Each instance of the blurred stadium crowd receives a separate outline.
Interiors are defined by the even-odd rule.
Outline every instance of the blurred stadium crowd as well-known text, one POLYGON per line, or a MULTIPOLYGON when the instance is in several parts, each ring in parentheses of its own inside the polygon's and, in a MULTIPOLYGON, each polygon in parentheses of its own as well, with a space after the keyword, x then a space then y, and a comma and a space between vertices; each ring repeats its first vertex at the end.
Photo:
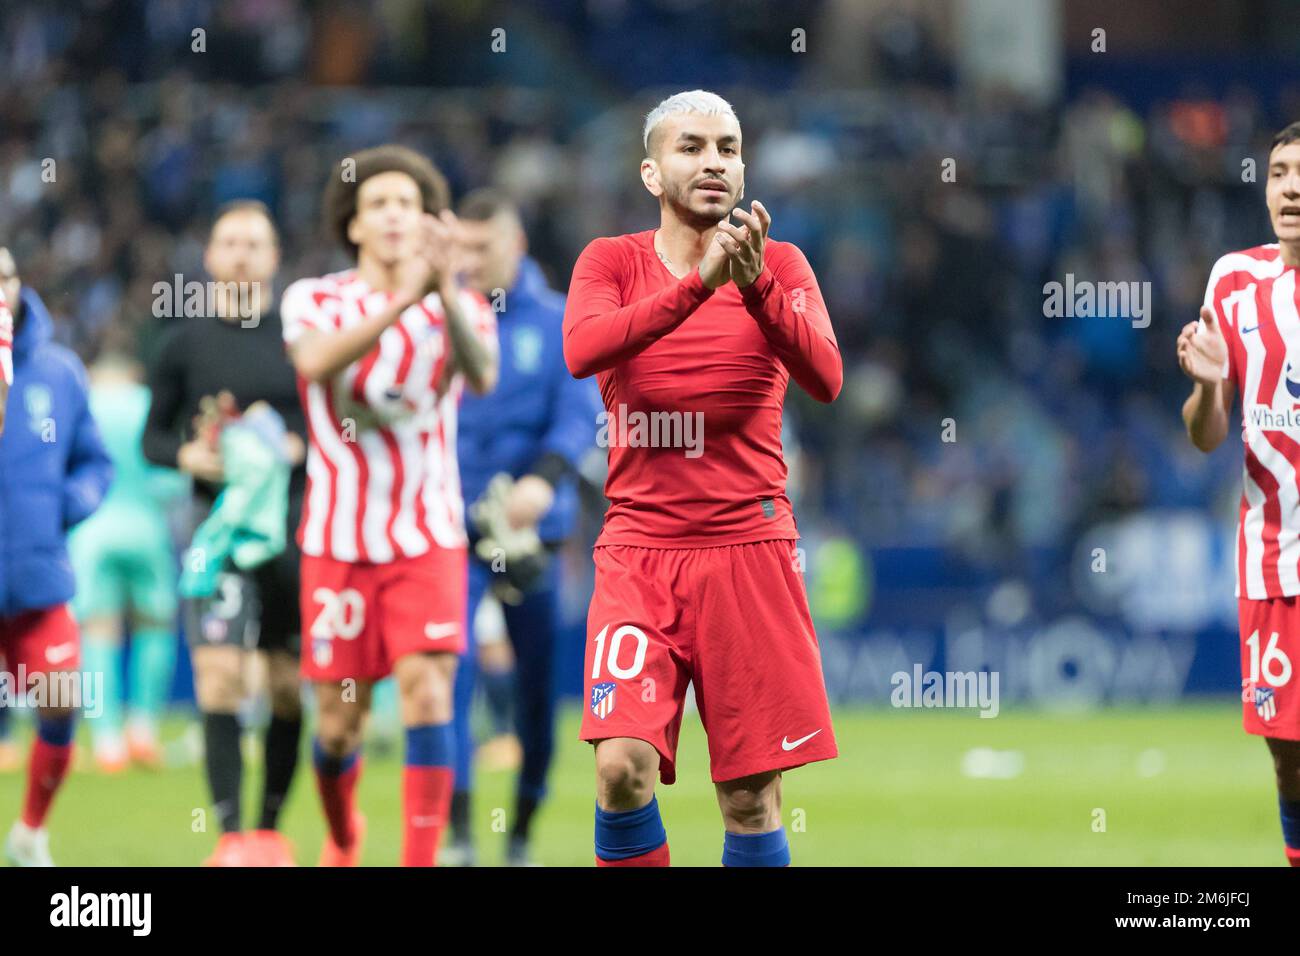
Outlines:
MULTIPOLYGON (((1178 327, 1195 317, 1212 262, 1222 252, 1269 240, 1261 182, 1243 182, 1243 158, 1263 158, 1272 132, 1300 114, 1300 86, 1265 104, 1245 88, 1212 93, 1192 88, 1150 103, 1068 80, 1061 98, 1037 103, 1011 93, 973 97, 955 82, 952 60, 923 18, 895 12, 858 24, 859 48, 812 43, 806 56, 790 53, 791 15, 777 2, 742 4, 703 30, 690 28, 690 4, 554 1, 492 9, 472 1, 430 6, 415 0, 346 4, 269 0, 217 4, 200 0, 9 1, 0 7, 0 237, 56 317, 59 337, 89 359, 106 343, 125 343, 147 361, 155 333, 154 283, 201 277, 201 250, 213 208, 237 196, 262 199, 276 212, 286 256, 279 284, 343 265, 318 228, 319 195, 335 164, 352 150, 394 139, 426 151, 447 174, 455 193, 495 183, 521 202, 533 253, 559 289, 588 239, 653 226, 656 209, 636 177, 641 116, 667 89, 708 86, 732 100, 745 128, 748 192, 773 210, 774 235, 803 247, 820 278, 846 362, 845 393, 833 406, 819 407, 791 389, 791 423, 801 448, 799 517, 805 529, 840 529, 864 547, 905 543, 941 546, 1006 573, 1107 515, 1153 506, 1232 505, 1238 466, 1231 450, 1204 462, 1185 440, 1177 410, 1187 390, 1172 355, 1178 327), (1069 319, 1044 316, 1043 285, 1070 273, 1081 279, 1150 282, 1149 327, 1122 315, 1069 319), (954 421, 956 442, 940 441, 946 418, 954 421), (492 54, 493 29, 500 26, 506 50, 492 54), (954 158, 955 182, 941 176, 944 158, 954 158), (54 159, 54 182, 43 180, 43 160, 54 159)), ((809 4, 809 34, 834 35, 848 4, 809 4)))

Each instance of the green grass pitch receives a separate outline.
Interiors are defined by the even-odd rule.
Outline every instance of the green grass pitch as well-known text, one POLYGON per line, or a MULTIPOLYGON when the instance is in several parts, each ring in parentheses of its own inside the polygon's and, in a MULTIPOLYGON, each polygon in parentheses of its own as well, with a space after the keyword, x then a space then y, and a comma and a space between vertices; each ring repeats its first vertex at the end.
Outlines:
MULTIPOLYGON (((1077 716, 1006 710, 994 719, 980 719, 974 711, 838 710, 835 721, 841 756, 785 775, 783 815, 796 865, 1284 865, 1270 762, 1263 742, 1241 731, 1239 706, 1227 699, 1170 708, 1114 709, 1077 716)), ((207 805, 201 769, 193 764, 153 773, 136 769, 116 776, 74 771, 59 796, 49 825, 55 861, 67 865, 195 865, 209 853, 217 836, 210 811, 207 832, 194 832, 195 811, 207 805)), ((590 747, 576 739, 579 712, 573 704, 563 711, 549 800, 537 819, 535 854, 542 864, 588 866, 592 864, 593 770, 590 747)), ((683 727, 677 784, 657 790, 675 865, 718 866, 723 833, 709 776, 704 736, 697 718, 688 715, 683 727)), ((370 826, 363 863, 393 866, 399 855, 399 762, 396 756, 368 756, 358 794, 370 826)), ((499 864, 506 840, 498 825, 510 808, 511 774, 479 773, 473 825, 481 864, 499 864)), ((303 864, 314 864, 324 831, 304 745, 304 757, 282 823, 303 864)), ((20 806, 23 774, 0 774, 0 820, 5 828, 20 806)), ((260 767, 246 769, 245 818, 251 816, 260 783, 260 767)), ((179 717, 168 720, 164 739, 179 737, 186 723, 179 717)))

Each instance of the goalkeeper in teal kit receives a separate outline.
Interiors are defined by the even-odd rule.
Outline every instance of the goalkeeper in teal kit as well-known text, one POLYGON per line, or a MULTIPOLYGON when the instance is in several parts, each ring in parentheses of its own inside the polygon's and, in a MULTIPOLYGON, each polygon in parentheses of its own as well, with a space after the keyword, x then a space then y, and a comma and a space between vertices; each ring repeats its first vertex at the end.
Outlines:
POLYGON ((166 517, 166 505, 187 489, 187 481, 177 472, 146 463, 141 452, 141 435, 150 404, 150 392, 139 380, 139 371, 128 358, 108 352, 90 370, 90 408, 115 468, 115 478, 101 508, 72 532, 68 545, 78 587, 71 607, 82 629, 84 669, 104 676, 103 713, 90 724, 96 764, 103 773, 123 770, 131 762, 157 768, 162 762, 157 723, 173 681, 177 656, 176 609, 177 558, 166 517), (121 686, 124 622, 130 620, 130 661, 125 695, 121 686))

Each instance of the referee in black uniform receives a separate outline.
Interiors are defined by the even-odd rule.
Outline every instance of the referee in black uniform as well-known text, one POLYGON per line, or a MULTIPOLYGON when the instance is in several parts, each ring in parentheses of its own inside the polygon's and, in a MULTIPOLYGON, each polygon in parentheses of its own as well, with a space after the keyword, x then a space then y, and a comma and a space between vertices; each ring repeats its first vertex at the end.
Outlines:
POLYGON ((272 866, 293 864, 289 843, 275 829, 298 759, 302 713, 299 686, 299 553, 295 538, 305 486, 306 428, 293 370, 285 357, 272 283, 279 264, 278 236, 268 209, 256 201, 239 201, 221 208, 214 222, 203 262, 213 283, 209 316, 174 318, 163 333, 147 376, 153 399, 143 439, 143 452, 150 461, 189 473, 194 479, 192 530, 207 517, 223 483, 220 453, 204 434, 203 421, 220 405, 243 410, 258 399, 268 403, 284 418, 291 472, 286 550, 279 557, 248 572, 224 568, 214 598, 184 601, 185 628, 192 656, 197 700, 203 721, 206 773, 223 834, 206 866, 272 866), (242 765, 238 711, 243 696, 246 652, 256 650, 267 654, 272 715, 265 743, 265 785, 257 828, 243 833, 240 803, 242 765))

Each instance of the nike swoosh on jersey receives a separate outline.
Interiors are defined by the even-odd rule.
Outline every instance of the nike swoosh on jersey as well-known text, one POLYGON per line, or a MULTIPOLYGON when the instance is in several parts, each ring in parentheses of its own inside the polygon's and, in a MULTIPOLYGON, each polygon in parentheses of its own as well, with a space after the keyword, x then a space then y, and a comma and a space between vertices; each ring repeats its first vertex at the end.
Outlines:
POLYGON ((58 664, 71 658, 75 652, 75 647, 70 642, 46 648, 45 655, 48 662, 52 664, 58 664))
POLYGON ((444 623, 426 623, 424 631, 426 638, 433 640, 439 640, 456 635, 459 631, 459 624, 456 622, 448 622, 444 623))
POLYGON ((782 743, 782 749, 785 751, 790 751, 795 749, 821 732, 821 727, 811 733, 792 742, 788 738, 788 736, 783 738, 782 743))

